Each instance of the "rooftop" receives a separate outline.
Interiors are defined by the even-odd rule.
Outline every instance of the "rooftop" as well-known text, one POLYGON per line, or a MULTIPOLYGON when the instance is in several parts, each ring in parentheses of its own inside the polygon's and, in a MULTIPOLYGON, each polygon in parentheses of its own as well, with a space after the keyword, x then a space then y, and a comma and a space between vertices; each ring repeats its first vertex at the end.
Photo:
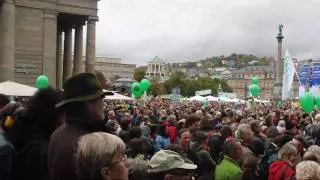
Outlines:
POLYGON ((157 56, 156 55, 153 59, 152 58, 150 62, 149 60, 149 63, 153 63, 164 64, 165 62, 157 56))

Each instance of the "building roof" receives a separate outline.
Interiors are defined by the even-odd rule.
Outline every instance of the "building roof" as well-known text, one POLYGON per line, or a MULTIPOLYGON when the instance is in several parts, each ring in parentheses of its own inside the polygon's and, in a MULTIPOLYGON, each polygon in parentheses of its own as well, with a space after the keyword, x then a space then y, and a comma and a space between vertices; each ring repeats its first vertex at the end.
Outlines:
POLYGON ((274 72, 276 71, 273 66, 247 66, 240 69, 236 70, 229 70, 233 73, 232 74, 242 73, 257 72, 274 72))
POLYGON ((115 81, 116 82, 136 82, 136 80, 129 78, 120 78, 115 81))
POLYGON ((155 63, 160 64, 164 64, 165 62, 157 56, 156 55, 153 59, 152 58, 150 62, 149 60, 149 63, 155 63))

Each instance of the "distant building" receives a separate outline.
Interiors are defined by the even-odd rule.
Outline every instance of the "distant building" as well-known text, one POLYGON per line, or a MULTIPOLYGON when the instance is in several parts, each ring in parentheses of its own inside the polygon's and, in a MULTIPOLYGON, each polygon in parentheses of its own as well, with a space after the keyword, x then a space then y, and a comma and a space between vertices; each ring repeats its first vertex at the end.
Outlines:
POLYGON ((147 70, 145 76, 149 79, 157 79, 163 81, 169 79, 169 72, 166 63, 161 59, 157 56, 155 56, 152 60, 148 62, 147 66, 147 70))
MULTIPOLYGON (((260 92, 259 97, 262 99, 270 99, 272 96, 272 87, 273 85, 276 81, 276 71, 274 67, 272 66, 248 66, 237 70, 232 70, 231 73, 232 73, 231 77, 227 82, 229 86, 233 89, 233 92, 237 94, 237 97, 241 98, 245 98, 250 96, 250 91, 249 93, 248 87, 251 83, 252 76, 253 77, 257 77, 259 80, 260 92)), ((292 97, 296 97, 298 93, 298 82, 294 80, 293 84, 292 97)))
POLYGON ((132 83, 135 82, 136 82, 136 80, 129 78, 122 78, 115 80, 112 84, 111 86, 112 90, 117 91, 122 94, 129 95, 131 94, 131 92, 130 88, 132 83))
MULTIPOLYGON (((121 78, 134 78, 134 71, 136 67, 136 64, 123 64, 121 58, 100 57, 99 57, 99 56, 95 58, 96 63, 95 64, 95 70, 102 72, 109 84, 115 77, 116 79, 121 78)), ((84 55, 82 58, 82 72, 85 72, 85 61, 86 57, 84 55)), ((23 67, 16 67, 17 70, 22 69, 23 71, 23 67)), ((63 54, 61 54, 61 59, 63 56, 63 54)), ((73 68, 73 64, 72 63, 71 68, 73 68)))
POLYGON ((109 81, 114 78, 134 78, 134 70, 136 67, 136 65, 134 64, 125 64, 121 63, 121 59, 119 58, 113 58, 101 57, 97 57, 96 60, 96 64, 95 69, 102 72, 107 80, 109 81))
POLYGON ((230 78, 232 74, 231 70, 227 69, 229 68, 221 67, 216 67, 218 68, 214 68, 213 71, 212 75, 211 77, 215 79, 215 78, 218 79, 228 79, 230 78))
POLYGON ((233 92, 237 94, 237 97, 241 98, 245 98, 250 96, 249 94, 248 87, 251 83, 251 81, 252 77, 256 77, 259 79, 260 93, 260 98, 264 99, 268 99, 271 98, 272 92, 272 85, 275 81, 276 76, 276 72, 274 68, 271 66, 248 66, 237 70, 231 71, 232 73, 231 77, 228 81, 228 85, 233 89, 233 92))

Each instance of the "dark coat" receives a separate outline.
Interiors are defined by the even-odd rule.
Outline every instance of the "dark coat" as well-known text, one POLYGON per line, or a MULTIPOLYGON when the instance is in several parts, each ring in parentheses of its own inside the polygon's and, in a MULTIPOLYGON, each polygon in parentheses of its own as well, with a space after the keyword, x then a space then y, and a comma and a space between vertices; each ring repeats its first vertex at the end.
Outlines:
POLYGON ((196 153, 198 161, 198 166, 197 170, 198 174, 198 179, 205 180, 213 180, 214 178, 214 173, 216 165, 216 164, 212 159, 208 151, 204 150, 204 148, 201 144, 197 143, 192 143, 191 146, 191 150, 192 150, 196 153))
POLYGON ((74 157, 78 140, 81 136, 89 133, 102 131, 107 133, 107 130, 103 123, 104 122, 99 123, 95 123, 89 122, 83 119, 75 119, 66 117, 66 123, 60 127, 52 134, 51 139, 49 146, 48 156, 49 178, 51 180, 76 180, 77 178, 75 167, 74 157))
POLYGON ((43 180, 47 179, 47 155, 49 143, 49 136, 38 131, 34 131, 34 132, 29 131, 30 133, 26 135, 23 141, 26 142, 18 152, 15 162, 14 173, 14 180, 22 180, 26 179, 27 176, 29 178, 27 179, 39 180, 43 180))
POLYGON ((0 179, 3 180, 11 180, 12 176, 12 167, 15 155, 15 149, 12 144, 8 141, 7 135, 0 129, 0 179))

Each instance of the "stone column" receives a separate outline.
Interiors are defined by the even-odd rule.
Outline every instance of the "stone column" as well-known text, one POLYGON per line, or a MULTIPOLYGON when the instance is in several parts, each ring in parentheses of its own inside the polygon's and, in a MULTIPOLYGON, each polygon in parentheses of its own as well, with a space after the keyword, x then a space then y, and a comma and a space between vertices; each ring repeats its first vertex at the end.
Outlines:
POLYGON ((15 58, 15 2, 12 0, 4 0, 2 7, 0 10, 0 82, 9 80, 14 81, 15 58))
POLYGON ((67 26, 66 28, 65 26, 65 31, 64 48, 63 65, 63 81, 64 81, 70 77, 71 77, 72 73, 72 26, 67 26))
POLYGON ((62 84, 63 68, 62 51, 62 29, 58 29, 57 36, 56 59, 56 88, 59 90, 63 89, 62 88, 62 84))
POLYGON ((85 71, 87 72, 94 73, 95 69, 95 41, 96 35, 95 37, 96 29, 96 21, 98 21, 98 17, 94 17, 90 16, 87 21, 87 33, 86 50, 86 64, 85 71))
POLYGON ((277 38, 278 45, 277 52, 277 61, 276 65, 277 69, 277 83, 281 83, 282 85, 283 71, 283 67, 282 50, 282 39, 285 38, 281 35, 279 35, 275 38, 277 38))
POLYGON ((74 49, 74 54, 73 75, 78 74, 82 72, 82 65, 83 47, 83 23, 81 22, 77 22, 75 30, 75 34, 74 49))
POLYGON ((276 38, 277 38, 278 45, 277 49, 277 53, 276 70, 276 81, 274 85, 273 84, 272 93, 272 99, 276 101, 277 101, 281 100, 282 88, 283 71, 283 67, 282 50, 282 39, 284 38, 281 33, 279 33, 276 38))
POLYGON ((56 60, 57 51, 56 53, 57 45, 57 12, 55 11, 45 11, 44 14, 43 33, 43 74, 47 75, 50 85, 54 87, 56 86, 56 60))

